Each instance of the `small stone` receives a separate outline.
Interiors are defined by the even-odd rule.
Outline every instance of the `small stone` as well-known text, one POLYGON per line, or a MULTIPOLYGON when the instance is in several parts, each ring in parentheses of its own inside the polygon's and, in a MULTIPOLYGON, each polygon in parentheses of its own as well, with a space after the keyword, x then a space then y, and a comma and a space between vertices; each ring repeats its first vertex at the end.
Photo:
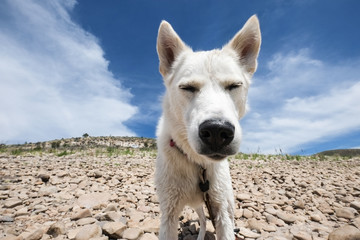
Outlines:
POLYGON ((22 204, 22 201, 18 199, 10 199, 6 201, 5 200, 4 207, 7 208, 13 208, 22 204))
POLYGON ((79 210, 80 211, 74 213, 71 218, 71 220, 76 220, 74 221, 84 218, 91 217, 92 215, 90 210, 88 209, 83 209, 79 210))
POLYGON ((24 233, 19 236, 23 236, 24 240, 37 240, 41 239, 44 233, 45 232, 41 229, 37 229, 29 233, 24 233))
POLYGON ((345 225, 345 226, 339 228, 330 233, 328 240, 359 240, 360 238, 360 230, 353 226, 349 225, 345 225))
POLYGON ((242 227, 241 229, 240 227, 240 231, 239 233, 245 237, 250 238, 255 238, 255 239, 261 236, 261 235, 250 230, 246 228, 242 227))
POLYGON ((160 221, 157 217, 157 219, 150 218, 146 218, 142 223, 141 228, 144 232, 147 232, 158 233, 160 228, 160 221))
POLYGON ((47 183, 49 181, 50 177, 50 175, 46 174, 40 174, 38 177, 45 183, 47 183))
POLYGON ((81 227, 75 237, 75 240, 87 240, 91 238, 100 237, 102 233, 102 231, 101 227, 95 224, 91 224, 93 225, 88 225, 81 227))
POLYGON ((257 232, 261 232, 263 228, 264 223, 261 222, 253 218, 251 220, 250 218, 247 222, 248 226, 247 227, 252 230, 256 230, 257 232))
POLYGON ((265 208, 265 212, 266 212, 272 215, 276 216, 276 215, 278 211, 279 210, 277 210, 273 207, 267 207, 265 208))
POLYGON ((294 203, 294 207, 302 209, 305 209, 305 205, 304 201, 300 200, 299 200, 294 203))
POLYGON ((89 194, 85 194, 79 197, 77 201, 77 203, 80 207, 89 208, 89 209, 92 208, 97 207, 101 205, 105 205, 109 200, 111 196, 109 193, 91 193, 89 194))
POLYGON ((94 172, 94 176, 95 178, 99 178, 103 176, 103 173, 101 171, 97 170, 95 171, 94 172))
POLYGON ((312 240, 312 236, 309 234, 305 232, 300 231, 296 233, 294 233, 294 238, 297 240, 312 240))
POLYGON ((80 226, 89 225, 95 223, 97 220, 95 218, 87 217, 86 218, 82 218, 80 219, 75 223, 78 223, 76 224, 80 226))
POLYGON ((24 207, 22 208, 17 211, 16 210, 15 217, 21 216, 28 215, 29 215, 28 210, 28 208, 26 207, 24 207))
POLYGON ((122 223, 126 224, 126 218, 123 217, 121 213, 117 212, 107 212, 104 216, 107 221, 120 222, 124 222, 122 223))
POLYGON ((243 214, 244 217, 248 219, 249 219, 253 217, 253 212, 247 209, 244 209, 243 214))
POLYGON ((359 211, 360 211, 360 201, 355 201, 350 203, 350 207, 351 207, 359 211))
POLYGON ((319 222, 321 221, 321 217, 317 214, 311 213, 310 216, 310 218, 312 221, 319 222))
POLYGON ((117 205, 113 203, 112 203, 108 204, 108 205, 104 211, 105 212, 112 212, 112 211, 116 212, 117 210, 117 205))
POLYGON ((345 208, 340 208, 336 209, 336 216, 339 218, 351 219, 355 218, 355 216, 356 210, 353 208, 347 207, 343 207, 345 208))
POLYGON ((0 216, 0 222, 14 222, 14 218, 10 216, 0 216))
POLYGON ((295 222, 296 221, 296 217, 294 215, 285 213, 286 212, 278 211, 277 213, 277 217, 278 217, 284 221, 285 223, 290 224, 295 222))
POLYGON ((141 229, 137 228, 129 228, 127 229, 123 232, 122 237, 129 240, 135 240, 139 238, 143 233, 143 231, 141 229))
POLYGON ((151 233, 146 233, 139 239, 142 240, 158 240, 158 238, 155 234, 151 233))
POLYGON ((44 186, 40 188, 39 193, 38 191, 39 196, 49 196, 53 195, 53 194, 58 192, 58 190, 56 186, 44 186))
POLYGON ((120 222, 106 222, 103 226, 102 228, 105 235, 110 236, 108 237, 117 239, 122 238, 122 234, 125 229, 126 229, 126 225, 120 222))
POLYGON ((57 222, 50 226, 50 227, 47 232, 47 234, 53 236, 51 237, 56 238, 57 236, 65 234, 66 230, 65 232, 65 224, 62 222, 57 222))
POLYGON ((251 198, 252 197, 248 194, 243 193, 241 194, 237 194, 236 197, 237 200, 242 201, 250 200, 251 198))

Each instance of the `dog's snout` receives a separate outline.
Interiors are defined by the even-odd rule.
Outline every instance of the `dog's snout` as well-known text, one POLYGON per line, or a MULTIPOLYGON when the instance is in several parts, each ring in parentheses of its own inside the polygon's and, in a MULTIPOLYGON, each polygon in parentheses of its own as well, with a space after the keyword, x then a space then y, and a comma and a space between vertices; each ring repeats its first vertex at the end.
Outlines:
POLYGON ((217 151, 230 144, 234 138, 235 127, 229 122, 220 120, 208 120, 204 122, 199 126, 199 136, 203 143, 207 145, 212 151, 217 151))

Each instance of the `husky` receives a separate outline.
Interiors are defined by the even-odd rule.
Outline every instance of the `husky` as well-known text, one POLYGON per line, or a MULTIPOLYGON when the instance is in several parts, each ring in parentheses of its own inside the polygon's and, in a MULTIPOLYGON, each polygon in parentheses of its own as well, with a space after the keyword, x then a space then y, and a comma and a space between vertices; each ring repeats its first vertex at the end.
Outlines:
POLYGON ((159 67, 166 89, 163 99, 163 112, 158 124, 157 133, 158 156, 156 162, 155 180, 156 190, 160 204, 161 218, 159 240, 178 240, 178 218, 185 205, 193 207, 199 216, 200 228, 197 240, 204 239, 206 232, 206 218, 203 208, 205 202, 216 231, 217 240, 235 239, 234 230, 234 198, 228 162, 226 158, 237 153, 240 146, 242 132, 239 122, 246 112, 247 100, 247 94, 251 79, 257 67, 257 58, 260 50, 261 36, 258 18, 255 14, 248 20, 240 31, 222 48, 209 51, 194 51, 183 42, 168 22, 162 21, 158 30, 157 49, 159 60, 159 67))

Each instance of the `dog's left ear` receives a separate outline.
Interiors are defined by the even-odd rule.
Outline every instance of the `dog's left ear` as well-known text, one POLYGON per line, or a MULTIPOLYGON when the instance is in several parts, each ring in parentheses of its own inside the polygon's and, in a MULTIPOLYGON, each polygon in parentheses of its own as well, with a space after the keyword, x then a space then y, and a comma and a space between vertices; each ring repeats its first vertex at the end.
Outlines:
POLYGON ((159 58, 160 64, 159 68, 160 72, 163 76, 167 75, 171 68, 173 63, 178 55, 184 50, 189 48, 185 44, 180 38, 169 23, 163 20, 160 25, 158 33, 157 44, 157 50, 159 58))
POLYGON ((250 17, 243 27, 233 38, 224 48, 230 48, 236 52, 239 58, 240 64, 245 67, 246 70, 251 74, 255 73, 257 66, 257 58, 259 53, 261 42, 261 34, 260 30, 259 21, 256 15, 252 15, 254 16, 250 17))

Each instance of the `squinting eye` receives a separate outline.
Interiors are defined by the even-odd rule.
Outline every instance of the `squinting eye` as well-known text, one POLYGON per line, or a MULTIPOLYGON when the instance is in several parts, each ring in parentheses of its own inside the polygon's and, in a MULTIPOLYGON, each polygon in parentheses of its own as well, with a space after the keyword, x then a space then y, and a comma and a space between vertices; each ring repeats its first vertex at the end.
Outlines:
POLYGON ((238 88, 243 85, 242 84, 241 82, 237 83, 234 83, 229 85, 225 87, 225 89, 230 91, 234 89, 238 88))
POLYGON ((196 87, 189 85, 180 85, 179 88, 185 91, 192 92, 196 92, 198 89, 196 87))

